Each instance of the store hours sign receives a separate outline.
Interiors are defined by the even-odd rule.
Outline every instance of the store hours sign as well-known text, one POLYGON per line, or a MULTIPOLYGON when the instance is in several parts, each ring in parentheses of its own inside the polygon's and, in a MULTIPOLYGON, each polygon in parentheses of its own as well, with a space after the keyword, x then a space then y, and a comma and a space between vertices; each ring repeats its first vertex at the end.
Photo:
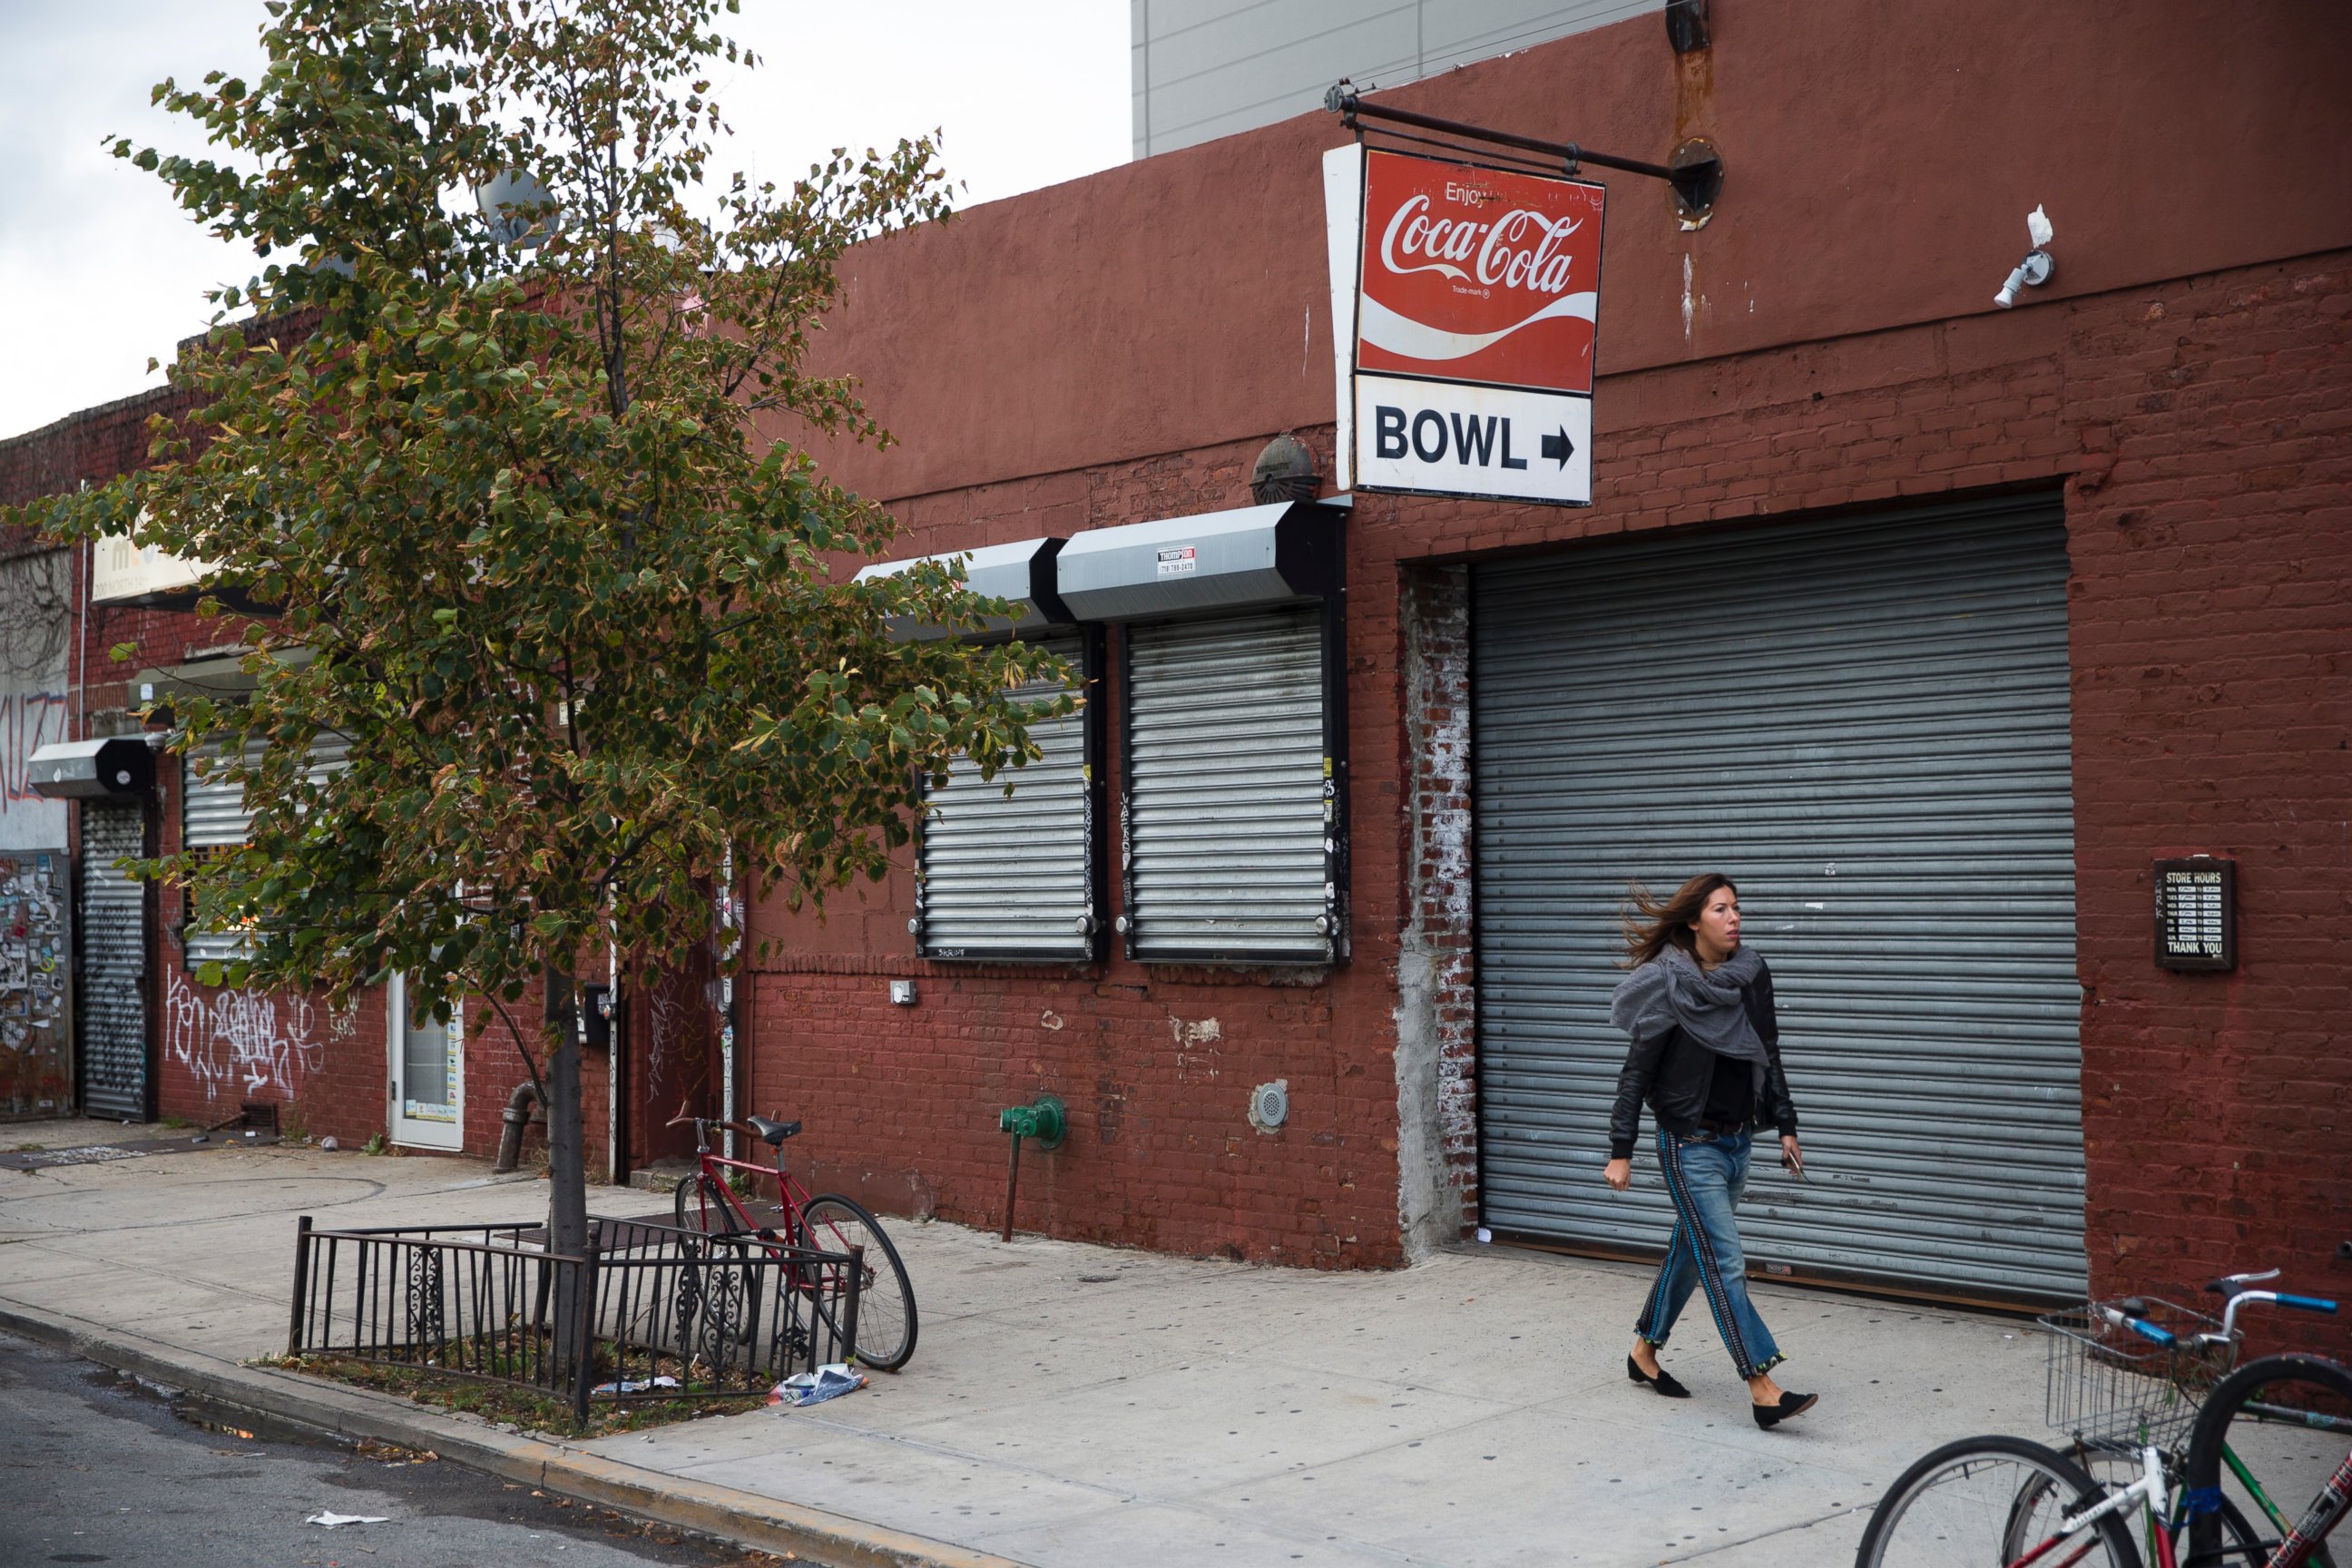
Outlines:
POLYGON ((1590 505, 1593 349, 1597 324, 1604 189, 1597 184, 1348 145, 1326 153, 1324 169, 1335 340, 1341 488, 1516 500, 1569 505, 1590 505))
POLYGON ((2230 971, 2237 967, 2236 897, 2236 861, 2200 855, 2195 858, 2157 860, 2153 869, 2156 901, 2156 963, 2161 968, 2187 971, 2230 971))

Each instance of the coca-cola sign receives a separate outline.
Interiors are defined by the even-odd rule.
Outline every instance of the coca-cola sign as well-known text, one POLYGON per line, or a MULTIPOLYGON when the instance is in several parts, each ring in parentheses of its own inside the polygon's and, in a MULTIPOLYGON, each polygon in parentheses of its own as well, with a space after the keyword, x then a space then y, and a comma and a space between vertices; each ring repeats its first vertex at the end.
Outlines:
POLYGON ((1591 393, 1604 193, 1598 185, 1374 152, 1367 154, 1358 368, 1504 385, 1591 393))
POLYGON ((1342 438, 1353 487, 1589 504, 1591 412, 1605 191, 1596 184, 1356 147, 1335 149, 1325 157, 1342 438))

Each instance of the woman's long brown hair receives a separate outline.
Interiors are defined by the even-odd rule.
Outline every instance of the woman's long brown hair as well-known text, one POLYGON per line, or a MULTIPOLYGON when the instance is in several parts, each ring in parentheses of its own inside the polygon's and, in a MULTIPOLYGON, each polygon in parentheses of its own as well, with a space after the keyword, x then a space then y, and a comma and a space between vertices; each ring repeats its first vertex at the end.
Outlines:
POLYGON ((1699 918, 1715 890, 1728 889, 1737 896, 1738 889, 1730 877, 1716 871, 1690 878, 1669 898, 1660 900, 1637 881, 1629 884, 1629 908, 1620 913, 1627 944, 1626 967, 1633 967, 1655 960, 1669 944, 1692 952, 1696 942, 1691 927, 1699 918))

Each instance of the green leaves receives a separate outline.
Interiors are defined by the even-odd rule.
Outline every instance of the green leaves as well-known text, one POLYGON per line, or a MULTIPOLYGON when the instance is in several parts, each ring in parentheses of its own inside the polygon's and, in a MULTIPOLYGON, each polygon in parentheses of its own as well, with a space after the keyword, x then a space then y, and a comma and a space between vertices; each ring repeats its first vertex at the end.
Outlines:
POLYGON ((150 427, 150 467, 113 485, 47 502, 25 518, 66 537, 127 536, 213 567, 205 587, 257 681, 248 704, 183 701, 177 745, 229 748, 255 816, 247 848, 156 862, 154 872, 190 889, 204 921, 256 932, 254 958, 224 978, 347 991, 399 970, 427 1009, 467 991, 505 995, 609 942, 632 967, 672 966, 711 940, 710 884, 729 858, 793 905, 887 869, 922 806, 922 781, 967 765, 991 776, 1035 754, 1026 726, 1076 701, 1017 701, 1015 688, 1059 670, 1034 647, 890 640, 892 616, 975 630, 1007 606, 976 599, 939 566, 856 584, 834 563, 887 548, 894 524, 769 430, 887 441, 844 378, 810 375, 805 345, 841 293, 835 265, 851 246, 947 216, 931 140, 835 157, 784 188, 709 179, 719 119, 710 63, 738 54, 713 28, 716 0, 286 0, 270 5, 265 72, 157 94, 222 152, 218 161, 112 143, 113 153, 160 174, 193 218, 275 257, 222 302, 239 310, 171 369, 194 412, 150 427), (507 247, 449 196, 509 168, 532 170, 562 213, 530 247, 507 247))

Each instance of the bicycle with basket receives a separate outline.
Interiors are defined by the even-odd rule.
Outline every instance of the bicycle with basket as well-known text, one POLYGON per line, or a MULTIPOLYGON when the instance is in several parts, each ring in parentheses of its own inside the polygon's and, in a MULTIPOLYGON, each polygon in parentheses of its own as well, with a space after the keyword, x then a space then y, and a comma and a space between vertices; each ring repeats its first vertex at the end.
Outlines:
POLYGON ((2143 1568, 2132 1519, 2158 1568, 2336 1568, 2325 1541, 2352 1505, 2352 1371, 2318 1356, 2274 1355, 2239 1363, 2241 1309, 2257 1303, 2334 1314, 2336 1302, 2256 1289, 2277 1270, 2217 1279, 2206 1288, 2225 1300, 2221 1320, 2152 1298, 2094 1301, 2038 1320, 2049 1335, 2045 1420, 2071 1439, 2069 1453, 2024 1438, 1995 1435, 1958 1440, 1925 1456, 1897 1478, 1877 1507, 1856 1557, 1857 1568, 2024 1568, 2028 1564, 2143 1568))

